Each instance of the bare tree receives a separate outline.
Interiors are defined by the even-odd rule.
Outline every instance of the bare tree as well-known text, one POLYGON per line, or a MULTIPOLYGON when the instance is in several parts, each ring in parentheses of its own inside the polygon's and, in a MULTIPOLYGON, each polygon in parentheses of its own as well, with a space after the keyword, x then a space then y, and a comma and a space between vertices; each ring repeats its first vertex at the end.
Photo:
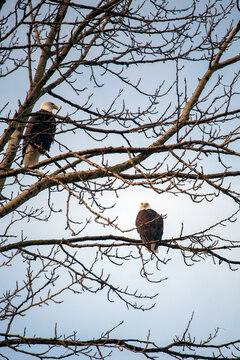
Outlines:
POLYGON ((237 255, 240 244, 230 233, 225 238, 219 229, 239 219, 239 143, 240 139, 239 72, 239 5, 237 1, 166 1, 100 0, 92 2, 63 0, 10 1, 0 6, 1 14, 0 30, 1 42, 1 78, 3 90, 11 80, 13 97, 1 104, 1 126, 3 130, 0 140, 1 157, 0 174, 1 201, 0 216, 3 220, 0 230, 2 281, 7 275, 12 282, 1 288, 0 309, 1 322, 0 345, 2 359, 10 359, 19 354, 25 358, 52 359, 76 358, 104 359, 120 350, 128 357, 140 355, 146 358, 237 359, 240 355, 240 339, 217 343, 217 331, 198 342, 190 333, 191 318, 182 335, 165 345, 146 339, 112 337, 112 330, 105 329, 99 338, 84 339, 73 331, 70 335, 59 334, 57 326, 52 336, 43 336, 39 329, 25 329, 24 317, 36 308, 40 317, 45 305, 53 309, 63 302, 69 308, 67 293, 80 298, 84 292, 97 298, 102 293, 109 302, 117 300, 136 310, 151 310, 157 300, 156 293, 148 295, 110 275, 132 261, 139 270, 139 276, 146 283, 162 282, 157 270, 178 252, 187 266, 206 259, 227 265, 230 270, 236 270, 240 263, 237 255), (139 239, 127 236, 133 229, 122 228, 113 210, 119 195, 128 197, 131 189, 149 189, 158 197, 177 195, 176 199, 190 198, 193 203, 207 204, 219 198, 229 199, 231 203, 231 214, 209 225, 202 223, 201 228, 185 235, 184 225, 177 235, 162 240, 160 255, 148 254, 139 239), (22 166, 22 139, 28 118, 39 109, 38 103, 51 98, 60 108, 56 116, 57 126, 54 145, 38 164, 27 168, 22 166), (57 238, 58 221, 65 223, 65 231, 57 238), (42 232, 45 225, 55 230, 43 237, 42 232), (40 236, 34 240, 35 229, 40 236), (103 259, 103 266, 98 263, 103 259))

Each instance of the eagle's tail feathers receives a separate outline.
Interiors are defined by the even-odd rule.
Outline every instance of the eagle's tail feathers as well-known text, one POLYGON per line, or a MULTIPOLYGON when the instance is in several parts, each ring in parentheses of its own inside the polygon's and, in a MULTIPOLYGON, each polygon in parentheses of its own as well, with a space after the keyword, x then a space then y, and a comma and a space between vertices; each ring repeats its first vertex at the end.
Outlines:
POLYGON ((41 154, 38 150, 31 145, 28 145, 26 151, 25 156, 24 154, 23 164, 26 168, 27 167, 37 164, 39 162, 39 158, 41 154))

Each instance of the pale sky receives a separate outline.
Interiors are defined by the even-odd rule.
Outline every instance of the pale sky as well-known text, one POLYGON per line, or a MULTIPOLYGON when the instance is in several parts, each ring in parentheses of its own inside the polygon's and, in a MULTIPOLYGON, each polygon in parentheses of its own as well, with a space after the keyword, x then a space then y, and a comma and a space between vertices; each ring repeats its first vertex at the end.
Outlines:
MULTIPOLYGON (((53 336, 55 323, 58 322, 58 332, 67 335, 75 331, 80 339, 89 339, 98 337, 124 320, 123 324, 110 335, 115 338, 135 338, 146 340, 149 329, 151 333, 151 339, 161 346, 171 343, 175 335, 182 335, 194 311, 194 316, 190 329, 192 336, 198 340, 207 338, 209 333, 219 326, 220 330, 216 343, 225 342, 239 338, 240 330, 240 300, 239 271, 231 271, 226 264, 214 263, 209 257, 191 266, 186 266, 179 251, 171 250, 167 253, 166 248, 159 248, 159 258, 171 260, 157 269, 153 260, 146 266, 151 270, 153 279, 168 278, 160 283, 149 283, 139 275, 140 259, 132 259, 121 266, 114 266, 108 261, 99 259, 99 272, 102 267, 106 275, 110 273, 113 284, 125 288, 128 284, 130 290, 146 294, 159 294, 154 301, 156 305, 152 310, 146 311, 127 309, 124 303, 113 297, 114 303, 107 302, 106 292, 101 292, 97 295, 87 293, 79 295, 67 294, 60 298, 65 301, 61 304, 31 309, 24 318, 19 318, 12 329, 12 333, 20 333, 27 326, 27 336, 53 336)), ((120 192, 117 198, 110 192, 99 198, 106 205, 116 204, 114 208, 107 211, 104 215, 111 218, 118 217, 117 224, 124 231, 135 228, 135 219, 140 202, 148 201, 153 209, 162 214, 166 214, 163 239, 169 239, 180 235, 182 225, 184 235, 194 233, 229 216, 237 210, 237 205, 225 196, 221 196, 210 202, 194 203, 185 195, 174 196, 166 193, 159 195, 148 189, 134 187, 120 192)), ((23 235, 27 240, 51 238, 59 239, 71 237, 71 232, 66 229, 65 205, 66 196, 62 193, 54 199, 55 209, 63 209, 62 213, 53 214, 49 222, 29 221, 17 222, 11 230, 16 236, 14 242, 20 240, 23 235)), ((89 93, 94 92, 93 101, 100 109, 103 103, 107 108, 121 87, 123 92, 116 106, 120 108, 124 98, 126 102, 126 106, 136 111, 139 106, 144 107, 143 97, 132 90, 109 79, 104 88, 96 88, 86 75, 86 83, 89 93)), ((10 110, 12 116, 16 109, 18 100, 24 101, 28 84, 25 73, 19 72, 1 80, 1 85, 4 90, 1 95, 0 109, 9 101, 9 105, 2 115, 6 116, 10 110)), ((141 76, 144 89, 150 91, 164 80, 166 81, 165 90, 174 78, 174 65, 157 64, 144 67, 139 66, 130 76, 135 79, 141 76)), ((65 142, 68 146, 76 150, 112 145, 116 146, 127 145, 122 139, 112 136, 102 142, 97 143, 82 133, 80 137, 70 133, 60 135, 56 140, 65 142)), ((183 71, 181 81, 187 76, 189 96, 193 92, 198 80, 207 69, 207 63, 198 64, 187 62, 183 71)), ((17 280, 22 281, 23 264, 19 261, 14 268, 1 269, 0 289, 14 286, 17 280)), ((92 218, 91 223, 79 236, 109 234, 122 235, 117 229, 99 225, 92 218)), ((236 222, 219 227, 215 230, 218 235, 235 240, 239 240, 239 218, 236 222)), ((45 96, 37 102, 34 112, 38 110, 42 101, 53 100, 61 109, 59 114, 63 116, 72 111, 67 105, 49 96, 45 96)), ((84 219, 92 217, 76 200, 72 205, 73 218, 84 219)), ((133 146, 146 146, 156 139, 147 139, 142 135, 133 135, 130 139, 133 146)), ((47 191, 43 191, 38 197, 27 202, 23 207, 32 205, 45 206, 47 202, 47 191)), ((86 262, 94 258, 96 252, 92 249, 78 251, 77 256, 86 262)), ((159 114, 174 98, 169 95, 156 106, 159 114)), ((118 360, 125 358, 134 359, 133 354, 116 352, 111 358, 118 360)), ((55 91, 70 98, 71 94, 68 86, 63 85, 55 91)), ((234 65, 224 70, 224 80, 234 72, 238 70, 238 66, 234 65)), ((84 103, 87 96, 84 92, 83 97, 72 94, 72 102, 84 103)), ((124 236, 140 239, 137 230, 123 232, 124 236)), ((51 149, 51 155, 55 155, 60 151, 56 142, 51 149)), ((79 112, 71 117, 78 120, 85 116, 79 112)), ((64 283, 66 272, 60 276, 59 285, 64 283)), ((240 107, 236 97, 232 104, 232 108, 240 107)), ((127 254, 130 248, 122 248, 120 254, 127 254)), ((5 229, 9 216, 0 223, 5 229)), ((231 257, 238 257, 235 251, 225 255, 231 257)), ((23 359, 22 355, 15 355, 14 360, 23 359)), ((22 180, 27 183, 33 179, 27 177, 22 180)), ((214 168, 218 164, 209 164, 209 169, 214 168)), ((0 133, 6 127, 0 123, 0 133)), ((207 90, 217 78, 213 77, 207 90)), ((147 258, 151 256, 142 249, 147 258)), ((138 255, 137 248, 132 250, 138 255)), ((234 168, 240 164, 231 164, 234 168)), ((136 360, 142 355, 135 355, 136 360)))

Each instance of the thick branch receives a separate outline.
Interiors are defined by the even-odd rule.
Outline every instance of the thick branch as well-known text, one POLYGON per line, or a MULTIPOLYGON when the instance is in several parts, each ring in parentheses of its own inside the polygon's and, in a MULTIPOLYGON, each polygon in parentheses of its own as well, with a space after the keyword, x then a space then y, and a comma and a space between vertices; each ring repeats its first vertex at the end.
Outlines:
MULTIPOLYGON (((213 354, 212 352, 226 348, 232 347, 235 349, 235 353, 238 354, 239 352, 238 348, 240 343, 240 340, 236 340, 228 343, 213 345, 204 343, 197 343, 185 341, 177 341, 161 348, 151 341, 142 341, 134 339, 119 339, 101 338, 93 340, 88 340, 84 341, 54 338, 39 338, 41 337, 27 338, 22 336, 12 335, 8 334, 6 339, 0 342, 0 347, 5 347, 17 345, 45 345, 60 346, 64 348, 73 349, 77 352, 79 347, 89 347, 98 346, 125 349, 135 353, 148 354, 166 354, 174 358, 187 359, 210 360, 214 359, 223 360, 235 360, 236 356, 225 357, 213 354), (195 353, 196 349, 207 349, 211 350, 211 355, 206 356, 195 353), (181 350, 184 348, 190 349, 194 349, 194 352, 192 351, 187 352, 181 350), (173 347, 180 348, 179 350, 172 350, 173 347)), ((5 334, 0 334, 1 336, 5 336, 5 334)))

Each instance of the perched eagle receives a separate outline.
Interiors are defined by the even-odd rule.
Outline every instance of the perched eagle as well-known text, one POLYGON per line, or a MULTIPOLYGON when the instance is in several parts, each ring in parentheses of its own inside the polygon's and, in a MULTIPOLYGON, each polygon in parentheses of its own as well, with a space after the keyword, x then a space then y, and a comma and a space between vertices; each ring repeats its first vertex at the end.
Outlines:
POLYGON ((58 109, 58 107, 53 103, 49 101, 46 101, 42 103, 40 110, 29 120, 23 139, 23 146, 22 150, 23 160, 23 165, 26 167, 36 164, 39 160, 41 153, 43 154, 50 149, 51 144, 53 141, 56 129, 56 121, 52 113, 52 109, 58 109))
POLYGON ((151 209, 149 203, 143 201, 140 205, 139 211, 136 218, 136 227, 139 234, 147 249, 150 251, 157 253, 158 251, 159 241, 161 241, 163 233, 163 217, 155 211, 151 209))

